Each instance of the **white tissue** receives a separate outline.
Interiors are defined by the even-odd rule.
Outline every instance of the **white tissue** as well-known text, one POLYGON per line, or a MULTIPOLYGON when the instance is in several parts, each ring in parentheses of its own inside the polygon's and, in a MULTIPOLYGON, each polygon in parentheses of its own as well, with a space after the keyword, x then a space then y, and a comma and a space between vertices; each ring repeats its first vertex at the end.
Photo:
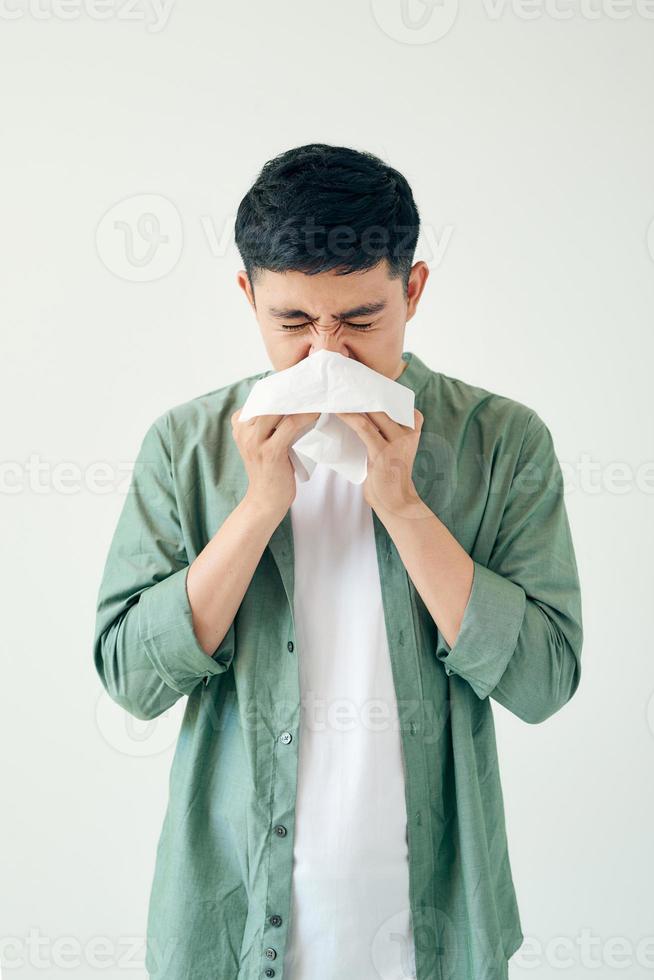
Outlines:
POLYGON ((355 484, 361 484, 367 477, 367 447, 353 430, 333 413, 338 412, 385 412, 397 423, 414 428, 414 394, 413 390, 369 368, 360 362, 333 351, 322 350, 305 358, 290 368, 272 374, 255 382, 243 406, 238 420, 243 421, 264 414, 295 414, 307 412, 321 412, 320 416, 309 430, 299 435, 289 449, 289 456, 299 479, 303 482, 309 479, 317 464, 322 463, 355 484))

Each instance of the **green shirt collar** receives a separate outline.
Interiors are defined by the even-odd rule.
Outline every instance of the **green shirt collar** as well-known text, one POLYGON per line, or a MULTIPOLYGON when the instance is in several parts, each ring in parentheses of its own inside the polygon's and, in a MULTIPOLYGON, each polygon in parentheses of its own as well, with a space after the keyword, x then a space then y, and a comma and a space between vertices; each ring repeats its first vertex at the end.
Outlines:
POLYGON ((432 371, 415 353, 407 351, 402 354, 402 359, 407 362, 407 366, 403 371, 401 375, 396 379, 397 383, 403 384, 413 390, 416 395, 419 393, 432 371))

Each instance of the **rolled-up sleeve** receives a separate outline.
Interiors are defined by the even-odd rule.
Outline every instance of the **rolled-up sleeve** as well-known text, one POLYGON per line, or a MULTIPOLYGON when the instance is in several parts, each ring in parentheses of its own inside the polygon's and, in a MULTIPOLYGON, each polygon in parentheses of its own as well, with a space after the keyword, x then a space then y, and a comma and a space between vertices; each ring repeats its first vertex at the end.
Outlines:
POLYGON ((204 652, 193 629, 192 612, 187 591, 188 560, 184 544, 172 474, 166 417, 162 415, 152 423, 144 436, 135 462, 130 485, 110 545, 98 593, 93 647, 95 667, 108 694, 131 714, 142 719, 155 718, 204 679, 228 670, 234 654, 234 624, 212 656, 204 652))
POLYGON ((549 429, 535 412, 529 417, 518 459, 489 561, 485 564, 473 559, 473 582, 459 632, 451 648, 439 632, 435 651, 449 675, 456 674, 468 682, 479 698, 492 697, 526 722, 537 723, 547 719, 572 697, 580 683, 583 634, 580 587, 577 565, 564 499, 563 479, 549 429))

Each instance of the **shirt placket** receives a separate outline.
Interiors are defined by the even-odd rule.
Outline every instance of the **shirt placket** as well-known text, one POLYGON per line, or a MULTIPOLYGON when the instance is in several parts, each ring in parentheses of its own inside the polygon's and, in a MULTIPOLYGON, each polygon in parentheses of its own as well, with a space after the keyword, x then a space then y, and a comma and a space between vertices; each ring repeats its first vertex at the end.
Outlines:
POLYGON ((295 708, 292 714, 298 723, 275 732, 272 744, 270 810, 265 907, 263 911, 261 961, 260 976, 281 978, 290 915, 293 862, 293 849, 298 763, 300 692, 293 610, 294 578, 294 556, 290 509, 271 537, 268 547, 278 567, 291 615, 283 618, 287 625, 279 657, 293 658, 293 666, 285 665, 284 674, 292 678, 291 695, 295 708))
POLYGON ((404 761, 409 863, 409 879, 411 914, 417 980, 440 980, 441 975, 436 900, 433 891, 435 879, 433 842, 425 741, 425 707, 419 659, 420 654, 412 610, 409 578, 395 546, 384 526, 373 510, 373 520, 384 613, 392 671, 397 700, 402 754, 404 761))

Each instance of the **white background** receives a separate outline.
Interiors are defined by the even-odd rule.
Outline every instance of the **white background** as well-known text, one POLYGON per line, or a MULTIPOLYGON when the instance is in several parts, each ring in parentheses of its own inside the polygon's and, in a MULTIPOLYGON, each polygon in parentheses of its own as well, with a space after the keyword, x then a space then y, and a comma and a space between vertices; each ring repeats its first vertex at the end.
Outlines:
POLYGON ((175 736, 185 698, 154 723, 133 720, 104 696, 90 656, 96 591, 135 452, 150 421, 173 405, 270 367, 253 317, 234 279, 241 264, 231 236, 236 207, 266 160, 289 147, 316 140, 371 150, 402 171, 412 185, 424 225, 419 254, 432 266, 427 289, 404 343, 432 368, 517 399, 534 408, 551 429, 566 478, 566 497, 582 582, 585 636, 581 687, 570 704, 542 725, 528 726, 494 702, 512 864, 526 942, 511 961, 511 977, 642 978, 654 969, 653 865, 654 679, 651 614, 654 483, 651 385, 654 290, 654 4, 605 0, 511 3, 471 0, 459 11, 451 0, 430 8, 410 0, 406 26, 400 0, 220 4, 190 0, 162 10, 145 1, 107 0, 96 8, 76 0, 5 0, 0 13, 0 58, 3 143, 1 194, 3 548, 2 683, 3 759, 1 956, 5 978, 141 978, 146 909, 175 736), (135 216, 152 211, 166 240, 156 248, 136 233, 135 216))

